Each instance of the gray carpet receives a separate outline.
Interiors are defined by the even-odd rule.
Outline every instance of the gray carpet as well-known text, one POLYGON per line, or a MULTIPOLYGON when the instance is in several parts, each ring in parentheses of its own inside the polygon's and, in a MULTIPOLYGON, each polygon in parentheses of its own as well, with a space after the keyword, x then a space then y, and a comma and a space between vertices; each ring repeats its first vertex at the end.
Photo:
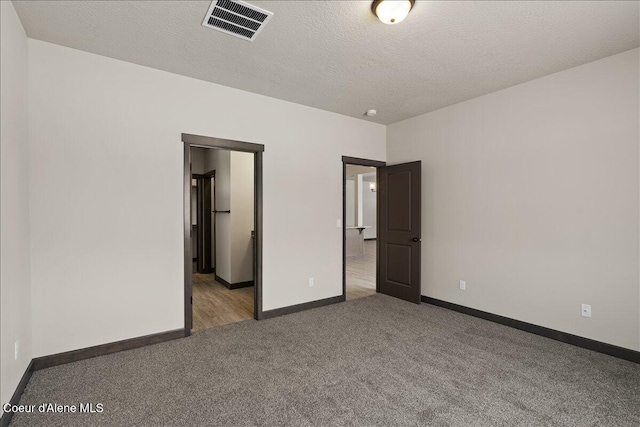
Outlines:
POLYGON ((104 403, 102 414, 15 414, 12 426, 65 426, 86 425, 135 426, 354 425, 438 425, 473 426, 552 425, 581 426, 640 426, 640 365, 565 344, 430 305, 414 305, 381 294, 260 322, 251 320, 198 333, 192 337, 61 366, 35 372, 22 398, 21 404, 51 402, 76 405, 80 402, 104 403))

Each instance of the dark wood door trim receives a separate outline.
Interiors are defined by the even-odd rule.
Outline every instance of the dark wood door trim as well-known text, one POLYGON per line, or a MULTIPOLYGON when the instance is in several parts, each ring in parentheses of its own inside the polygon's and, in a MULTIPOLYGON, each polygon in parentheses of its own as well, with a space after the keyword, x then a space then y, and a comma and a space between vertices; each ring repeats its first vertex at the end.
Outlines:
POLYGON ((381 167, 386 166, 386 162, 366 159, 346 156, 342 156, 343 163, 354 165, 362 166, 381 167))
POLYGON ((264 318, 263 313, 263 290, 262 286, 263 272, 263 240, 262 242, 263 229, 263 151, 256 151, 254 157, 254 186, 255 198, 254 206, 255 210, 254 231, 254 316, 256 320, 261 320, 264 318))
POLYGON ((262 306, 262 274, 263 202, 263 159, 264 145, 252 143, 183 133, 182 138, 184 149, 183 178, 184 182, 183 186, 184 248, 184 336, 190 336, 193 322, 192 301, 192 262, 190 229, 191 225, 190 209, 191 183, 191 148, 195 147, 254 153, 254 221, 255 239, 254 262, 254 318, 258 320, 263 319, 262 306))
POLYGON ((184 143, 183 186, 184 224, 184 296, 184 335, 189 337, 192 327, 192 282, 193 256, 191 252, 191 188, 192 184, 191 157, 191 147, 189 143, 184 143))
MULTIPOLYGON (((376 188, 379 188, 380 173, 378 168, 386 166, 386 162, 352 157, 342 156, 342 161, 343 165, 342 170, 342 297, 346 298, 346 169, 347 165, 369 166, 377 168, 376 173, 376 188)), ((380 207, 380 199, 379 192, 376 192, 376 236, 378 236, 380 231, 379 223, 380 207)), ((379 292, 379 284, 380 273, 379 266, 379 245, 376 245, 376 292, 379 292)))
POLYGON ((190 134, 186 134, 182 133, 182 140, 185 144, 189 144, 192 147, 209 148, 222 149, 231 151, 252 152, 250 153, 264 152, 264 145, 260 144, 246 142, 212 137, 190 134))

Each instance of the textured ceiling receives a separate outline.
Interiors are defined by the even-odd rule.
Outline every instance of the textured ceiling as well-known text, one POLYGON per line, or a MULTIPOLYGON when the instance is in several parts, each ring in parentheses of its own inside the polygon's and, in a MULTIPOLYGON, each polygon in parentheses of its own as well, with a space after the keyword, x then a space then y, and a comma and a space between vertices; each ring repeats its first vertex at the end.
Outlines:
POLYGON ((29 37, 175 73, 380 123, 389 124, 639 46, 640 11, 638 2, 585 1, 519 2, 514 1, 494 2, 418 1, 405 22, 391 26, 380 23, 371 12, 369 1, 248 1, 275 14, 253 43, 200 26, 210 2, 167 1, 13 1, 29 37), (379 110, 375 118, 364 117, 364 112, 371 108, 379 110))

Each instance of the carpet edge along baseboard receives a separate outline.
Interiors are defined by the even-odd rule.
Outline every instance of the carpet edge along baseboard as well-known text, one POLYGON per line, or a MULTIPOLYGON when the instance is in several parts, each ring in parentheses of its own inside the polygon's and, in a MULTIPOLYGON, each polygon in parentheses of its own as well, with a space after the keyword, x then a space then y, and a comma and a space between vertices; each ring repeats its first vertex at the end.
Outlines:
POLYGON ((266 311, 265 310, 262 314, 261 320, 298 312, 320 307, 337 303, 345 301, 345 295, 338 295, 340 296, 331 297, 323 299, 279 308, 266 311))
MULTIPOLYGON (((10 400, 8 403, 13 406, 19 404, 22 395, 33 373, 34 369, 34 363, 33 358, 27 367, 10 400)), ((8 427, 13 416, 13 411, 4 412, 0 418, 0 427, 8 427)), ((2 402, 3 405, 5 402, 2 402)))
POLYGON ((169 331, 118 341, 51 355, 33 358, 33 369, 34 371, 90 358, 100 356, 150 345, 185 337, 185 332, 183 328, 169 331))
POLYGON ((422 302, 441 307, 465 314, 480 318, 548 338, 622 359, 636 363, 640 363, 640 352, 633 350, 594 340, 549 328, 495 314, 422 295, 421 300, 422 302))

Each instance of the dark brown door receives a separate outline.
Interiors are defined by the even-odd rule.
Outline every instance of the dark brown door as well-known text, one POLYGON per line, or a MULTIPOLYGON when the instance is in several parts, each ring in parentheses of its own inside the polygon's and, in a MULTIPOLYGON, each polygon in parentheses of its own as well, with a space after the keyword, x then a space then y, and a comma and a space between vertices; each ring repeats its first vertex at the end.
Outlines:
POLYGON ((209 274, 213 272, 212 253, 213 249, 212 240, 212 178, 214 171, 197 178, 197 220, 198 225, 197 246, 197 273, 209 274))
POLYGON ((409 163, 389 166, 380 168, 380 181, 379 185, 380 199, 380 232, 379 241, 380 283, 379 292, 415 303, 420 303, 421 295, 420 273, 421 261, 421 161, 409 163))

